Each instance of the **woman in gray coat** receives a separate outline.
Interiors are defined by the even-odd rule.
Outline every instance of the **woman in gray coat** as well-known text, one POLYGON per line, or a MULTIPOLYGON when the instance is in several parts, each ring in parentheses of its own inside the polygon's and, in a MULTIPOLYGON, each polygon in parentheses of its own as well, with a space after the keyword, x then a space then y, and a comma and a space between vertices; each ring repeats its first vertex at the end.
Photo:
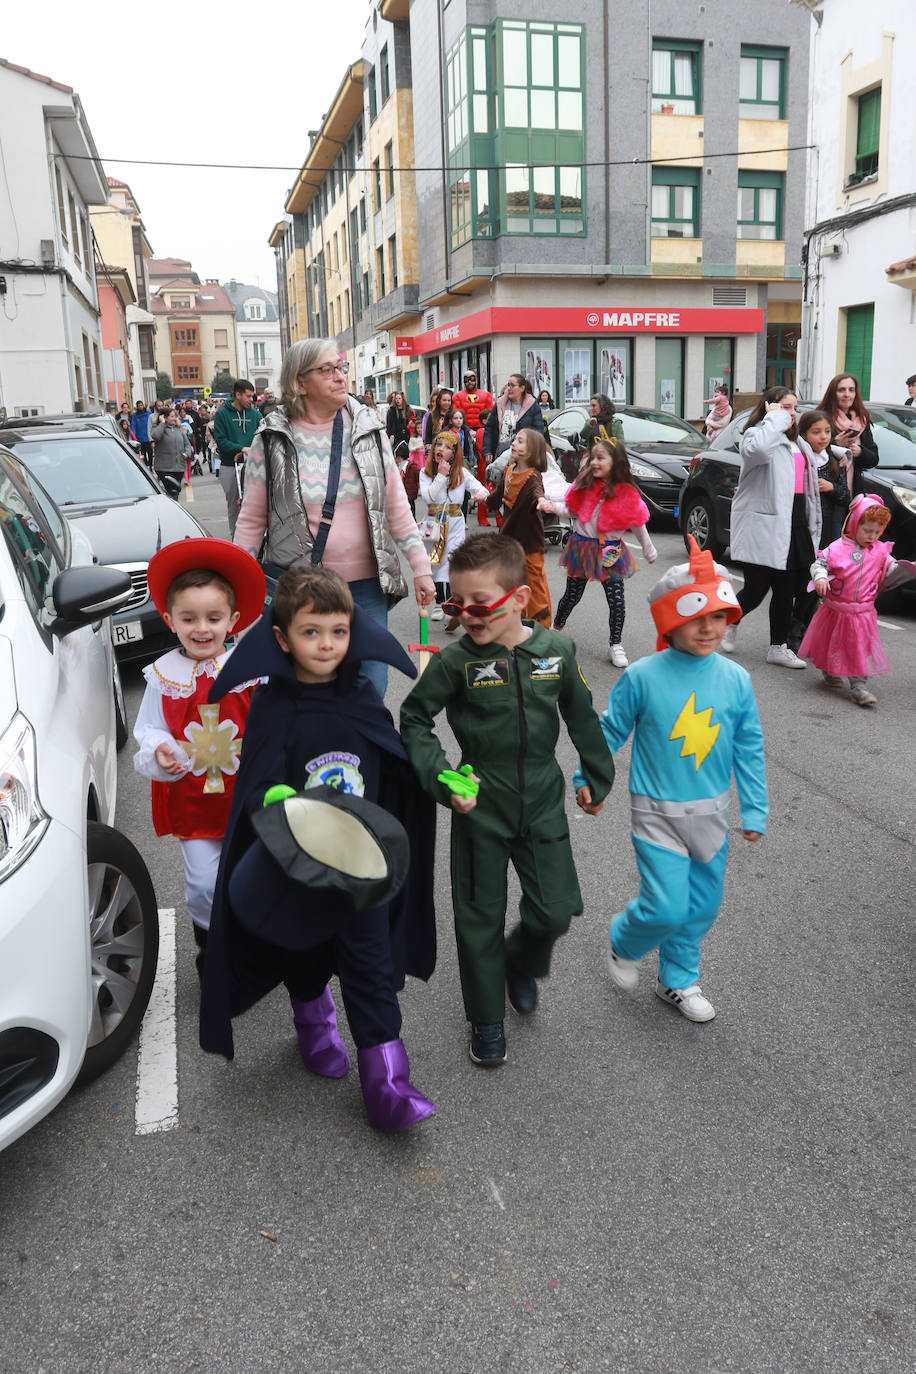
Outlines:
MULTIPOLYGON (((821 512, 816 461, 812 452, 797 435, 796 422, 797 395, 783 385, 768 389, 748 420, 740 445, 742 468, 731 511, 731 556, 744 565, 745 585, 737 597, 744 616, 757 607, 770 590, 770 644, 766 662, 802 670, 806 665, 788 646, 794 598, 804 590, 821 533, 821 512)), ((721 645, 726 652, 734 652, 737 626, 730 626, 721 645)))

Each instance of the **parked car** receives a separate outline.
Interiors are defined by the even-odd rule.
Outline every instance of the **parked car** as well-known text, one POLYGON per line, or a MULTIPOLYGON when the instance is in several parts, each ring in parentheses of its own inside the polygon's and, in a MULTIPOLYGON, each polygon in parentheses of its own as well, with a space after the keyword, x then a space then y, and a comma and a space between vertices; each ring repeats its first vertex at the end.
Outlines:
POLYGON ((158 949, 157 904, 148 872, 135 847, 112 826, 116 802, 115 709, 111 686, 116 670, 108 618, 131 593, 127 574, 94 564, 90 544, 77 527, 72 529, 48 494, 13 454, 0 446, 0 1040, 0 1150, 49 1113, 77 1079, 90 1080, 114 1062, 133 1038, 150 998, 158 949))
POLYGON ((5 431, 36 427, 59 426, 72 429, 81 427, 92 428, 104 433, 110 433, 123 442, 123 437, 116 418, 109 412, 95 412, 83 411, 77 412, 25 417, 14 417, 0 420, 0 442, 5 442, 5 431))
POLYGON ((133 592, 125 608, 115 615, 112 630, 118 661, 149 661, 176 642, 149 597, 147 574, 148 561, 159 548, 178 539, 208 534, 183 505, 167 496, 161 486, 121 440, 83 422, 78 425, 36 425, 2 429, 2 440, 43 484, 71 522, 87 535, 99 563, 128 572, 133 592))
MULTIPOLYGON (((677 518, 680 491, 691 462, 708 447, 708 439, 686 421, 666 412, 633 405, 615 405, 615 414, 620 419, 634 480, 652 516, 670 522, 677 518)), ((578 465, 579 433, 591 415, 588 405, 584 403, 547 414, 551 446, 571 481, 578 465), (572 467, 568 461, 573 454, 572 467)))
MULTIPOLYGON (((916 559, 916 419, 906 407, 869 404, 873 432, 879 452, 879 465, 862 473, 863 489, 880 498, 892 513, 884 538, 894 543, 896 555, 909 559, 916 559)), ((679 525, 683 533, 693 535, 701 548, 707 548, 720 559, 729 547, 731 503, 741 470, 739 443, 751 411, 747 409, 739 413, 703 453, 697 456, 681 489, 679 525)), ((799 412, 812 407, 799 404, 799 412)))

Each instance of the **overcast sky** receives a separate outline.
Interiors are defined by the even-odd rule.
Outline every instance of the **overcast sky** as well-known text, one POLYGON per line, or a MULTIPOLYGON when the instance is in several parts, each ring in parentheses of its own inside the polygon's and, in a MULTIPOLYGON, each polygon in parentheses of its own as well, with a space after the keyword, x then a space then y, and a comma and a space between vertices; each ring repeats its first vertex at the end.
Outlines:
POLYGON ((201 278, 247 281, 276 290, 275 257, 266 240, 281 214, 296 173, 140 166, 114 159, 267 164, 300 168, 308 149, 307 130, 318 128, 348 65, 358 59, 370 7, 369 0, 274 0, 266 5, 228 0, 205 6, 192 0, 159 0, 148 7, 102 0, 82 9, 51 0, 33 10, 31 4, 6 0, 0 34, 0 56, 76 89, 107 174, 129 183, 138 203, 155 255, 189 258, 201 278))

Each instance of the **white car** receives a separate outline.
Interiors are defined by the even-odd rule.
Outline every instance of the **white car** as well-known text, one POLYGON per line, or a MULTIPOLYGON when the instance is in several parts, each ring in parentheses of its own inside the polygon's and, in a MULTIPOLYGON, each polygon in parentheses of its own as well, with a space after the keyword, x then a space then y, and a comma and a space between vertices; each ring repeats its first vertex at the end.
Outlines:
POLYGON ((112 827, 116 796, 116 724, 127 733, 108 617, 131 596, 128 574, 96 565, 86 537, 70 527, 39 483, 9 451, 0 447, 0 1150, 49 1113, 78 1078, 93 1078, 117 1058, 136 1031, 151 994, 158 949, 157 908, 148 870, 133 845, 112 827))

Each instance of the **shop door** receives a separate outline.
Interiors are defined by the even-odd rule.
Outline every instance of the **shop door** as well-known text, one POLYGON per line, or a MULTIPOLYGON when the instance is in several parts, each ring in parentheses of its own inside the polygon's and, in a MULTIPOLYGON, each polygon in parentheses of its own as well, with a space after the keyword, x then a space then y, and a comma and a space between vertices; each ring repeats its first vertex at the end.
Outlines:
POLYGON ((858 379, 862 396, 867 400, 870 395, 874 315, 874 304, 848 308, 846 312, 846 343, 844 363, 844 369, 858 379))
POLYGON ((655 371, 656 407, 660 410, 679 416, 683 415, 683 367, 684 345, 682 339, 666 338, 657 338, 655 346, 655 371))

